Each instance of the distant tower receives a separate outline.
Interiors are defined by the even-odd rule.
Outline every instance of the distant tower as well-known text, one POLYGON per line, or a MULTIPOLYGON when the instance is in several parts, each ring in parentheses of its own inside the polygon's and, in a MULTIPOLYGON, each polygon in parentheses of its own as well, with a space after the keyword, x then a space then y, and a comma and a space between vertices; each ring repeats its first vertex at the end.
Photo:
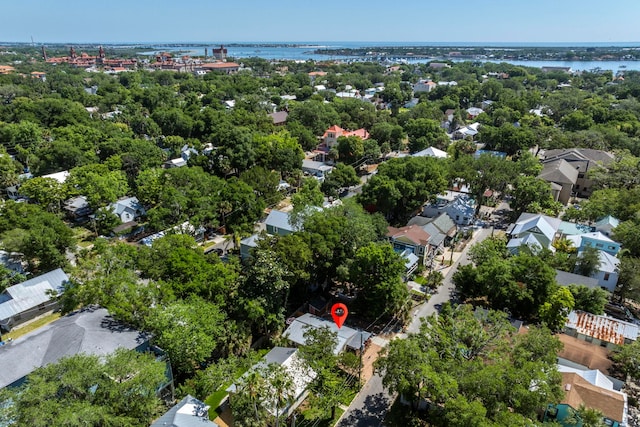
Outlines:
POLYGON ((102 46, 100 46, 99 49, 99 58, 105 58, 105 52, 102 46))
POLYGON ((213 49, 213 54, 216 60, 223 61, 226 59, 227 51, 227 50, 222 44, 219 49, 213 49))
POLYGON ((206 61, 206 59, 208 55, 208 48, 205 47, 204 52, 204 58, 206 61))
POLYGON ((47 59, 47 56, 44 44, 42 47, 42 54, 43 58, 46 62, 47 59))
POLYGON ((70 49, 70 57, 72 58, 76 58, 76 52, 74 48, 72 46, 70 49))

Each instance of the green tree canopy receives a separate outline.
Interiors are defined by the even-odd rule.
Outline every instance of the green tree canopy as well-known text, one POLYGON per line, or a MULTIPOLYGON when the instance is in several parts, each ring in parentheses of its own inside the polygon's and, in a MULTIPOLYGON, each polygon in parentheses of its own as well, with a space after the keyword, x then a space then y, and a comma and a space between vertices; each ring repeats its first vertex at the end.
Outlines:
POLYGON ((161 402, 156 393, 159 386, 166 383, 165 364, 156 360, 154 355, 138 353, 133 350, 118 349, 113 353, 103 357, 81 354, 61 359, 57 362, 38 369, 29 375, 26 384, 18 389, 6 389, 2 391, 3 402, 12 401, 14 405, 1 405, 0 410, 0 420, 12 424, 40 427, 56 425, 76 426, 97 425, 147 426, 162 409, 161 402))
POLYGON ((446 305, 438 316, 431 316, 424 321, 419 333, 404 340, 394 340, 388 346, 385 356, 376 361, 376 367, 382 371, 383 383, 391 392, 397 392, 415 405, 423 399, 432 404, 429 414, 429 424, 438 426, 499 425, 505 411, 511 412, 516 424, 525 423, 527 419, 535 419, 537 413, 550 401, 555 401, 561 396, 560 377, 555 369, 556 355, 561 343, 545 329, 531 328, 528 334, 516 335, 503 312, 474 312, 470 306, 461 306, 453 310, 446 305), (539 385, 532 389, 531 382, 539 385))

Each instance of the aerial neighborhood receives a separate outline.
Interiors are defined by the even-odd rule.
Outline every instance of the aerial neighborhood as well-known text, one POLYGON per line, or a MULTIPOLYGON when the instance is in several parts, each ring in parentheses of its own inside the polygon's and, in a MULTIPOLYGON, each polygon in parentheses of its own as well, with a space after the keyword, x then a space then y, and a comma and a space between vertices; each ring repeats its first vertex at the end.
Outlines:
POLYGON ((0 45, 0 426, 362 426, 640 426, 640 72, 597 70, 575 72, 565 67, 526 67, 505 62, 451 61, 459 55, 419 62, 383 60, 290 61, 235 57, 232 46, 206 47, 203 55, 176 48, 142 55, 131 47, 54 45, 45 47, 0 45), (345 308, 336 322, 336 304, 345 308))

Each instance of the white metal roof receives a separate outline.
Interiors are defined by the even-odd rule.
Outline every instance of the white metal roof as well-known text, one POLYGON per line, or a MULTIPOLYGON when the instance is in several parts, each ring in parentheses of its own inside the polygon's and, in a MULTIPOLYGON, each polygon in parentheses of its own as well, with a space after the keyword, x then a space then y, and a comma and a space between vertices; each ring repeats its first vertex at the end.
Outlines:
POLYGON ((69 280, 68 276, 61 269, 57 269, 42 275, 38 276, 16 285, 7 288, 0 296, 0 321, 6 320, 18 314, 26 311, 50 300, 52 296, 48 295, 48 291, 53 291, 59 294, 63 289, 63 284, 69 280))

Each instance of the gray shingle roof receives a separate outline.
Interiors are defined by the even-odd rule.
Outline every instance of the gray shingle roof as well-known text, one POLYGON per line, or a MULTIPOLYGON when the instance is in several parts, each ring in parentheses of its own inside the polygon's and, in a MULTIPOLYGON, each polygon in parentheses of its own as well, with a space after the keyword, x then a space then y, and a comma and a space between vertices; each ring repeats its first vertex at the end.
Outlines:
POLYGON ((560 285, 567 286, 571 284, 584 285, 590 288, 599 288, 599 283, 597 279, 576 274, 559 270, 556 270, 556 275, 555 279, 560 285))
POLYGON ((80 311, 70 314, 0 347, 0 389, 20 380, 37 368, 57 361, 63 357, 81 353, 101 355, 109 354, 119 347, 134 349, 146 343, 149 339, 149 335, 118 323, 109 316, 107 310, 102 308, 93 308, 80 311))
POLYGON ((544 164, 544 167, 542 171, 538 176, 538 178, 551 182, 560 183, 566 183, 575 184, 577 180, 579 172, 570 163, 563 159, 559 159, 544 164))

